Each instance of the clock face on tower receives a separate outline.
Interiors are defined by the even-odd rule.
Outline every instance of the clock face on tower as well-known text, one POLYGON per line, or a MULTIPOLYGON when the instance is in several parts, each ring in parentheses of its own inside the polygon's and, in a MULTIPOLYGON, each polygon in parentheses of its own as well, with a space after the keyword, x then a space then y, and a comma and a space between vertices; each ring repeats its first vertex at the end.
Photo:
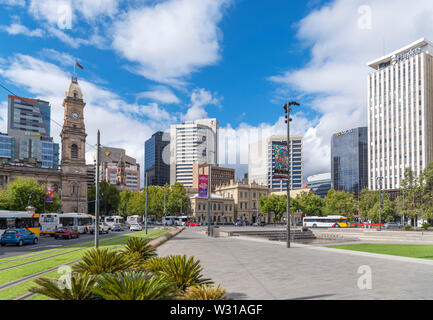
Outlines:
POLYGON ((72 114, 71 114, 73 119, 76 120, 80 117, 79 116, 76 112, 72 112, 72 114))

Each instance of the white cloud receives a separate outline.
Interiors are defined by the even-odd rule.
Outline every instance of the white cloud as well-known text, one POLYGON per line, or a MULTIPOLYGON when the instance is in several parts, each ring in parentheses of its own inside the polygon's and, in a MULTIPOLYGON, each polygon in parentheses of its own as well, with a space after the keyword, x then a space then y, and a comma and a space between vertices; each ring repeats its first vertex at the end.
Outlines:
POLYGON ((219 99, 215 97, 208 91, 204 89, 195 89, 191 95, 191 105, 186 114, 181 116, 183 121, 193 121, 198 119, 202 119, 207 117, 207 112, 204 106, 213 105, 219 105, 219 99))
MULTIPOLYGON (((163 109, 154 103, 149 105, 129 104, 110 90, 81 79, 79 83, 83 92, 85 103, 85 124, 88 135, 87 142, 94 146, 96 142, 96 130, 101 129, 101 140, 103 145, 124 148, 128 154, 134 157, 142 164, 143 158, 143 144, 155 131, 167 129, 170 122, 175 120, 163 109)), ((17 54, 10 59, 10 63, 1 75, 15 85, 23 87, 35 97, 50 101, 52 108, 51 116, 54 122, 63 123, 63 112, 62 102, 70 82, 70 76, 60 68, 50 63, 25 55, 17 54)), ((56 142, 60 142, 59 136, 61 128, 52 122, 52 135, 56 142)), ((94 150, 87 148, 87 161, 91 163, 94 150)), ((0 116, 3 114, 0 107, 0 116)))
POLYGON ((182 77, 187 76, 202 67, 216 63, 220 58, 219 54, 220 48, 219 42, 221 37, 220 31, 217 26, 222 17, 223 12, 230 0, 170 0, 130 10, 126 13, 114 24, 113 33, 113 47, 123 57, 138 65, 129 69, 150 79, 161 82, 178 83, 182 77))
POLYGON ((41 29, 38 28, 33 30, 30 30, 25 26, 18 23, 12 23, 11 25, 7 26, 4 25, 0 26, 0 30, 1 29, 5 31, 9 34, 12 35, 16 35, 21 34, 32 37, 41 37, 45 34, 44 33, 41 29))
POLYGON ((305 67, 288 71, 282 74, 273 76, 271 80, 281 85, 280 89, 297 96, 319 114, 320 118, 305 134, 305 174, 309 175, 322 172, 330 171, 330 140, 333 133, 349 128, 367 125, 367 89, 366 84, 367 74, 373 70, 366 66, 367 62, 400 48, 422 37, 433 39, 433 2, 429 0, 415 0, 409 3, 404 0, 377 0, 373 1, 357 0, 335 0, 312 12, 299 22, 297 35, 301 46, 311 49, 311 58, 305 67), (371 25, 364 25, 369 19, 365 15, 371 11, 371 25))
POLYGON ((176 104, 181 103, 179 99, 171 90, 166 87, 162 86, 157 86, 151 91, 142 92, 138 94, 137 95, 137 99, 148 99, 166 104, 176 104))

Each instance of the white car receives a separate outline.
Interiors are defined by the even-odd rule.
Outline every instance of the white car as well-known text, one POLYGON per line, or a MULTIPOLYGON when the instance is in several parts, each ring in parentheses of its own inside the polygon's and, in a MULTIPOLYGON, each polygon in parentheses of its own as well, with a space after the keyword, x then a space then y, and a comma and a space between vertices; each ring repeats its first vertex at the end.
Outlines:
MULTIPOLYGON (((99 224, 99 233, 101 234, 106 233, 108 234, 110 229, 109 225, 104 222, 103 222, 99 224)), ((91 235, 92 234, 94 234, 94 231, 95 227, 93 223, 90 228, 91 235)))
POLYGON ((130 223, 130 231, 142 231, 142 227, 141 225, 132 223, 131 225, 130 223))

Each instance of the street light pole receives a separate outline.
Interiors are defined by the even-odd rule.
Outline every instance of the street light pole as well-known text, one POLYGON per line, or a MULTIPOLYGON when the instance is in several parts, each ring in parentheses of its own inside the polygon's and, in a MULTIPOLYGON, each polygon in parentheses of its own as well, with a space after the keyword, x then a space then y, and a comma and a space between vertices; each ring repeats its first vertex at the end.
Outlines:
POLYGON ((148 205, 148 179, 147 172, 145 172, 145 182, 146 194, 145 215, 145 234, 149 233, 148 232, 147 223, 148 205))
POLYGON ((208 236, 211 236, 211 198, 211 191, 212 193, 211 186, 211 164, 208 164, 208 236))
POLYGON ((284 104, 283 109, 284 109, 286 114, 285 118, 285 122, 287 125, 287 149, 288 153, 287 166, 288 171, 287 174, 287 200, 286 204, 287 218, 287 248, 290 248, 290 230, 291 226, 290 225, 291 221, 290 206, 290 157, 289 153, 290 143, 290 123, 292 120, 290 117, 290 112, 292 111, 291 106, 300 106, 300 104, 294 101, 284 104))
POLYGON ((99 247, 99 178, 100 156, 100 132, 98 129, 97 135, 97 139, 96 158, 96 168, 95 173, 96 177, 96 185, 95 206, 95 225, 94 230, 95 236, 94 245, 96 249, 99 247))
POLYGON ((381 231, 381 206, 382 204, 381 197, 382 183, 383 177, 376 177, 376 180, 379 181, 379 231, 381 231))

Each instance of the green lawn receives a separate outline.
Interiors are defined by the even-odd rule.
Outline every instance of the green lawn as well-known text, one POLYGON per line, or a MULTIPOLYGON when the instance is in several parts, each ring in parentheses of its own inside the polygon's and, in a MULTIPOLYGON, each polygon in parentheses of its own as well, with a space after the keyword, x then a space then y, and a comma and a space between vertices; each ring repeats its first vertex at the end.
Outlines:
POLYGON ((381 254, 386 254, 390 255, 407 257, 433 260, 433 245, 422 245, 400 244, 354 244, 352 245, 342 245, 330 246, 330 248, 365 252, 381 254))
MULTIPOLYGON (((89 248, 83 248, 84 250, 63 255, 63 256, 56 257, 33 264, 18 267, 0 272, 0 284, 12 281, 35 273, 79 259, 89 248)), ((129 237, 140 237, 153 239, 171 231, 172 230, 149 230, 147 236, 144 231, 122 235, 101 241, 100 248, 112 248, 121 245, 125 245, 129 237)), ((25 294, 34 284, 33 279, 7 289, 0 291, 0 300, 10 300, 25 294)), ((57 270, 42 276, 46 277, 54 278, 58 275, 57 270)))

